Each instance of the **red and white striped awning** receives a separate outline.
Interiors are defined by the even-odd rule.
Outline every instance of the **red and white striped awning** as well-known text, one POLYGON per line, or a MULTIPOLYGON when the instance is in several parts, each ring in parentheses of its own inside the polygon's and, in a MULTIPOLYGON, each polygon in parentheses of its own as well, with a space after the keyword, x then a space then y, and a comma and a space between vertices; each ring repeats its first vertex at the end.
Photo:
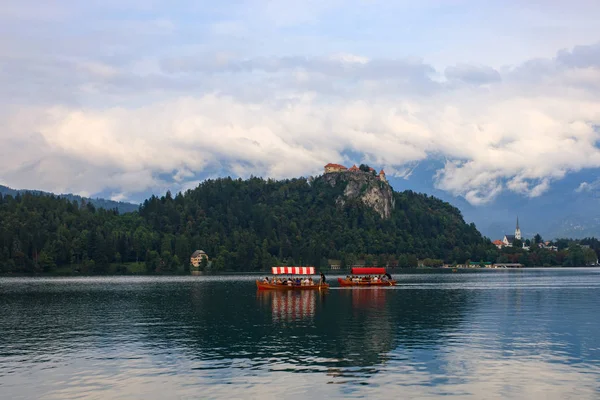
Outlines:
POLYGON ((284 267, 278 266, 280 267, 272 267, 272 274, 285 274, 308 275, 314 275, 315 273, 315 268, 313 267, 292 267, 282 266, 284 267))

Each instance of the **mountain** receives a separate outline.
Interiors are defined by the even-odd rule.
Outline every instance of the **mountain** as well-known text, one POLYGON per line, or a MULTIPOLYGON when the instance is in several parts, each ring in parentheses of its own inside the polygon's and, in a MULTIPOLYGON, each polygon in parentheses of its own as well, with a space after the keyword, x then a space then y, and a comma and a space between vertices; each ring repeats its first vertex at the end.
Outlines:
POLYGON ((81 206, 66 199, 25 193, 17 198, 5 197, 0 200, 0 267, 5 271, 28 273, 68 268, 72 271, 95 273, 109 273, 112 264, 140 262, 145 272, 172 272, 184 269, 193 250, 202 249, 208 254, 215 269, 242 271, 263 270, 279 264, 327 266, 330 258, 348 265, 362 259, 368 264, 416 266, 417 259, 443 260, 447 262, 494 259, 497 254, 495 247, 481 236, 473 224, 466 224, 458 209, 438 199, 411 191, 395 192, 387 183, 360 172, 354 174, 326 175, 311 179, 302 178, 278 181, 253 178, 246 180, 228 178, 205 181, 195 189, 172 196, 170 192, 161 197, 152 196, 143 203, 138 212, 123 214, 96 208, 91 204, 81 206))
POLYGON ((458 207, 461 211, 466 221, 475 223, 480 233, 492 239, 500 239, 506 234, 514 233, 516 220, 518 216, 524 237, 531 238, 538 233, 546 240, 564 237, 581 238, 592 236, 600 237, 600 177, 595 171, 585 170, 569 173, 564 179, 553 181, 546 191, 537 197, 531 197, 505 189, 499 195, 489 202, 475 205, 469 203, 463 197, 435 187, 435 174, 443 166, 443 162, 423 162, 413 169, 410 175, 404 178, 389 178, 394 188, 402 188, 431 194, 458 207))
POLYGON ((55 196, 66 199, 71 202, 75 201, 79 203, 83 202, 88 203, 92 203, 95 207, 109 210, 116 209, 121 213, 125 213, 137 211, 140 206, 135 204, 126 202, 120 202, 98 198, 94 199, 72 194, 61 194, 57 195, 52 193, 36 190, 19 190, 10 188, 6 186, 0 185, 0 194, 4 196, 9 195, 14 197, 18 194, 29 193, 41 196, 55 196))

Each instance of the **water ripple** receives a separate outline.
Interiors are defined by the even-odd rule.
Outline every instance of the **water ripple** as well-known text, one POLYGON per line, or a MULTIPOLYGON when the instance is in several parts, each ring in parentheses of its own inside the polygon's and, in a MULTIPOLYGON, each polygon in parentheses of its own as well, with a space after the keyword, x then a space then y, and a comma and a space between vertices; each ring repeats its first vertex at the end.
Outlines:
POLYGON ((79 398, 242 398, 265 397, 306 398, 316 391, 319 397, 344 398, 377 397, 409 397, 432 398, 444 395, 460 398, 599 398, 600 392, 600 323, 596 312, 600 307, 600 271, 590 270, 545 270, 419 273, 396 275, 400 286, 370 289, 333 288, 327 293, 256 293, 253 276, 221 277, 0 278, 0 391, 8 398, 74 399, 79 398))

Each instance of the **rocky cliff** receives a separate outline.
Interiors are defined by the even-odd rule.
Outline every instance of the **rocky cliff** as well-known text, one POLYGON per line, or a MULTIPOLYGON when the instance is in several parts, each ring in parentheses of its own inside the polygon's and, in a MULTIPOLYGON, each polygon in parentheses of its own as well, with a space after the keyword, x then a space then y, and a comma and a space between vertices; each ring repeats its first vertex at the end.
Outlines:
POLYGON ((344 172, 326 173, 320 178, 333 187, 344 187, 343 195, 339 196, 336 201, 339 205, 343 205, 349 200, 358 200, 375 211, 384 219, 389 219, 395 204, 392 187, 386 182, 381 181, 374 174, 360 171, 361 172, 344 172))

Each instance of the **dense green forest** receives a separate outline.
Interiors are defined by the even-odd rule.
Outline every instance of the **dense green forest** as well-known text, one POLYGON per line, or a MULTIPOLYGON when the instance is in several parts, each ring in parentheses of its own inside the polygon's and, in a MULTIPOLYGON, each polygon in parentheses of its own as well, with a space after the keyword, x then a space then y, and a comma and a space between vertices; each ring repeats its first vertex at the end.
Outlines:
POLYGON ((95 274, 132 272, 131 265, 137 273, 181 273, 189 270, 189 257, 194 250, 202 249, 210 256, 212 270, 249 271, 265 270, 274 265, 312 265, 326 268, 329 259, 340 260, 344 267, 362 260, 370 265, 387 265, 403 267, 416 267, 419 260, 427 259, 430 264, 496 261, 502 254, 470 224, 465 223, 458 209, 438 199, 409 191, 394 193, 395 207, 390 219, 383 219, 374 211, 356 200, 346 199, 343 206, 335 201, 343 195, 344 187, 327 185, 322 179, 295 179, 279 181, 251 178, 247 180, 226 178, 206 181, 195 189, 173 196, 169 193, 162 197, 151 197, 142 204, 138 212, 119 214, 117 210, 98 209, 92 204, 51 196, 41 196, 28 193, 0 197, 0 272, 25 273, 61 272, 95 274))

